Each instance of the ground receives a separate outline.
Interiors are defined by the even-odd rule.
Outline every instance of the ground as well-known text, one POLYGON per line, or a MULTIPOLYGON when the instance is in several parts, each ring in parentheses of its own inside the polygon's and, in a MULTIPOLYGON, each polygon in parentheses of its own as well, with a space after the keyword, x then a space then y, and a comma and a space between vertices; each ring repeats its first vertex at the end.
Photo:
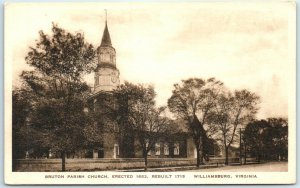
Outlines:
POLYGON ((212 168, 195 170, 189 170, 192 171, 211 172, 284 172, 288 171, 288 162, 270 162, 261 164, 256 164, 237 166, 228 166, 216 168, 212 168))

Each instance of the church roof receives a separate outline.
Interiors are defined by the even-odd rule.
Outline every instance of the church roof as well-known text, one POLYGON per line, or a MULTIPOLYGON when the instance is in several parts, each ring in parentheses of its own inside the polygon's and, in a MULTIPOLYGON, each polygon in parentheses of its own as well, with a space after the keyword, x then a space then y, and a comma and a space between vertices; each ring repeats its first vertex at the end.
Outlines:
POLYGON ((107 63, 103 62, 97 66, 97 70, 99 68, 110 68, 116 70, 117 70, 116 66, 110 63, 107 63))
POLYGON ((103 34, 101 44, 100 46, 112 46, 111 40, 107 25, 107 21, 105 24, 105 28, 103 34))

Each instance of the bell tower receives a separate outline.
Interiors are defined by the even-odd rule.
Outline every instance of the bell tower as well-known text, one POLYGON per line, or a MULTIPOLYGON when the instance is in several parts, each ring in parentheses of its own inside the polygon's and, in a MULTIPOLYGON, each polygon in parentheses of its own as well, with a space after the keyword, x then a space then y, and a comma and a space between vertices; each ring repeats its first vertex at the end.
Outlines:
POLYGON ((120 75, 119 71, 116 66, 116 52, 113 46, 112 45, 110 36, 107 24, 107 15, 106 17, 105 26, 103 34, 101 43, 97 50, 98 63, 97 67, 95 71, 94 84, 94 93, 97 93, 101 91, 111 91, 117 87, 120 83, 119 76, 120 75))

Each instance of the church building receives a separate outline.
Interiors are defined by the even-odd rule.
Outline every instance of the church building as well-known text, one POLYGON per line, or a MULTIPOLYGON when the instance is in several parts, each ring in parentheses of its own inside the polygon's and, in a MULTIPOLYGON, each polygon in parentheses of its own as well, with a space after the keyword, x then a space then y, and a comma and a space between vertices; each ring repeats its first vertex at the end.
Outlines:
MULTIPOLYGON (((99 121, 95 122, 95 124, 102 124, 103 131, 101 136, 102 138, 100 146, 94 147, 90 157, 95 158, 138 158, 142 157, 142 152, 137 139, 135 137, 133 131, 126 130, 126 127, 121 128, 113 122, 102 120, 108 110, 106 104, 114 105, 114 100, 112 92, 115 89, 120 85, 120 72, 117 67, 116 49, 113 47, 106 20, 104 30, 100 46, 97 49, 97 68, 95 69, 94 82, 94 87, 88 100, 89 112, 93 112, 99 114, 99 121)), ((194 144, 192 138, 188 135, 186 131, 177 135, 172 135, 172 139, 165 136, 162 136, 160 140, 156 143, 154 148, 148 154, 150 159, 152 157, 158 158, 163 157, 191 158, 195 158, 194 144)))

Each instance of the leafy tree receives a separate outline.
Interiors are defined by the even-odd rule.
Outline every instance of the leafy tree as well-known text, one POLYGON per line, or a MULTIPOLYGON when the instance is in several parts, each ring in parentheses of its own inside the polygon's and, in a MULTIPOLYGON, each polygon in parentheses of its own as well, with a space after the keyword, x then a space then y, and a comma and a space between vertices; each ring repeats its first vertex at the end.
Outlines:
POLYGON ((148 153, 154 146, 157 141, 161 136, 163 134, 168 132, 170 134, 171 129, 168 129, 168 118, 162 115, 165 109, 164 107, 156 108, 154 99, 156 94, 155 93, 154 88, 150 86, 146 87, 142 85, 135 85, 127 82, 120 86, 115 90, 115 94, 117 102, 118 107, 116 112, 119 126, 121 130, 121 134, 126 137, 131 133, 135 133, 139 142, 140 146, 142 150, 142 154, 145 162, 145 171, 147 170, 148 160, 148 153))
POLYGON ((209 160, 209 155, 213 155, 214 156, 220 152, 220 149, 216 140, 212 138, 208 138, 204 140, 203 147, 204 153, 207 155, 203 157, 207 160, 209 160))
POLYGON ((259 97, 255 94, 247 90, 234 91, 234 95, 229 92, 225 92, 219 95, 217 104, 212 114, 210 114, 209 119, 210 123, 216 126, 218 130, 218 136, 221 137, 225 151, 225 164, 228 165, 229 150, 236 137, 238 136, 237 132, 238 126, 245 124, 254 118, 257 111, 257 105, 259 101, 259 97))
POLYGON ((24 71, 21 76, 34 95, 35 113, 30 121, 44 134, 44 138, 54 152, 61 154, 62 162, 62 171, 65 171, 65 163, 66 153, 78 149, 81 144, 82 128, 86 121, 86 117, 83 111, 85 103, 84 97, 89 90, 87 84, 83 81, 82 76, 95 68, 93 61, 95 54, 93 46, 84 41, 84 36, 80 33, 72 34, 63 30, 53 23, 52 32, 52 36, 49 36, 40 30, 40 38, 37 42, 35 48, 31 47, 25 59, 27 64, 35 69, 32 71, 24 71))
POLYGON ((23 158, 26 157, 26 152, 28 152, 28 145, 33 145, 29 136, 28 117, 30 116, 30 112, 33 108, 30 102, 31 97, 32 97, 30 93, 25 89, 20 89, 14 88, 13 92, 12 93, 12 151, 13 151, 12 155, 13 159, 23 158))
POLYGON ((214 127, 207 125, 209 115, 216 106, 217 98, 220 92, 223 88, 223 83, 212 78, 205 80, 197 78, 190 78, 192 79, 182 80, 181 84, 175 84, 172 92, 172 96, 168 100, 168 106, 171 112, 176 113, 177 117, 186 121, 189 131, 193 137, 194 143, 196 147, 197 155, 197 167, 203 163, 204 149, 204 142, 208 137, 206 132, 213 132, 215 131, 214 127), (207 126, 207 130, 203 129, 207 126))
POLYGON ((266 137, 272 137, 272 140, 273 142, 276 159, 280 160, 284 158, 287 159, 288 155, 288 120, 285 118, 269 118, 268 121, 271 127, 271 130, 269 135, 266 135, 266 137))
POLYGON ((280 159, 287 158, 288 154, 288 123, 287 119, 283 118, 269 118, 266 120, 257 120, 249 123, 246 127, 244 133, 244 142, 246 142, 247 151, 253 156, 256 156, 260 162, 260 159, 269 160, 276 160, 280 159))
POLYGON ((270 127, 268 122, 264 120, 259 120, 261 121, 255 121, 248 123, 243 133, 244 134, 243 138, 245 145, 244 147, 248 147, 245 149, 247 150, 253 155, 257 157, 257 158, 259 162, 261 158, 263 153, 264 153, 263 148, 265 147, 264 145, 263 138, 265 135, 265 130, 269 128, 270 127))
POLYGON ((88 149, 91 149, 96 150, 102 147, 103 147, 103 133, 104 127, 101 121, 100 123, 99 120, 95 119, 94 116, 90 115, 88 115, 86 119, 87 122, 84 128, 83 127, 84 143, 84 147, 88 149))

